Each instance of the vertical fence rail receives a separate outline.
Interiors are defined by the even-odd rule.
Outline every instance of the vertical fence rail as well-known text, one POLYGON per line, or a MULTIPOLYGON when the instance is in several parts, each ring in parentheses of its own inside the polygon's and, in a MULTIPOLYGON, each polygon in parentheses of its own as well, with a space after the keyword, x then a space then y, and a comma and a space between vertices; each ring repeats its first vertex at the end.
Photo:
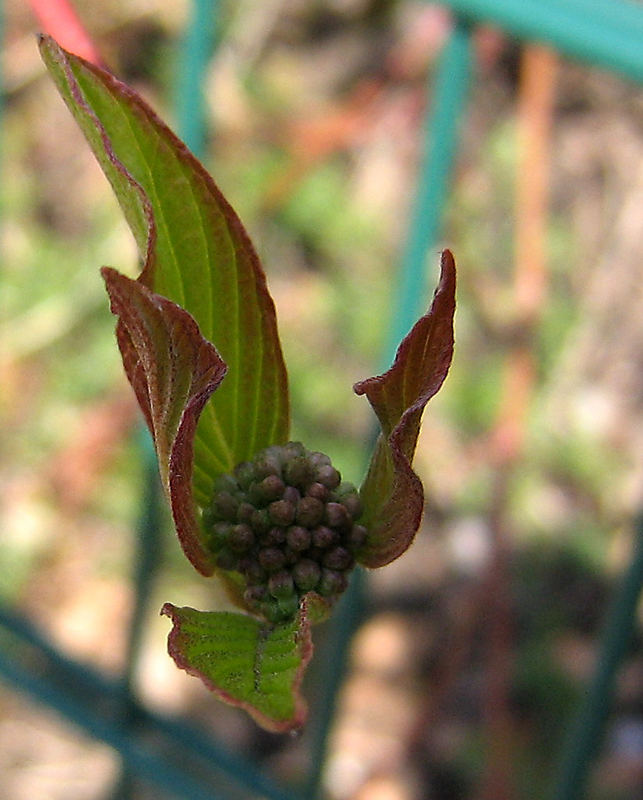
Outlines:
POLYGON ((191 15, 179 55, 175 105, 175 112, 179 136, 197 157, 202 157, 205 149, 206 127, 206 113, 204 99, 204 86, 207 69, 214 48, 219 16, 219 0, 192 0, 191 15))
MULTIPOLYGON (((123 725, 130 728, 136 725, 136 716, 133 701, 133 680, 139 655, 144 626, 155 578, 162 561, 163 537, 160 505, 162 494, 154 445, 149 431, 141 424, 137 432, 138 451, 143 473, 139 518, 136 534, 134 559, 135 565, 132 581, 135 591, 135 599, 130 622, 122 684, 123 725)), ((178 55, 178 79, 175 100, 175 113, 179 135, 197 157, 202 157, 205 148, 206 124, 203 88, 206 70, 210 59, 217 18, 218 4, 212 0, 192 0, 190 17, 178 55)), ((114 800, 129 800, 133 796, 135 776, 125 760, 112 796, 114 800)))
MULTIPOLYGON (((148 610, 156 576, 161 563, 163 545, 161 504, 162 494, 155 450, 150 432, 140 423, 136 433, 142 469, 142 490, 138 523, 135 532, 132 584, 134 588, 134 602, 130 619, 123 672, 121 678, 121 697, 122 724, 125 729, 131 730, 137 726, 137 715, 134 700, 134 678, 140 652, 145 620, 148 610)), ((114 800, 128 800, 133 796, 135 775, 124 759, 121 772, 112 796, 114 800)))
POLYGON ((457 21, 443 49, 436 74, 429 75, 433 90, 424 128, 423 152, 419 180, 411 216, 411 220, 402 261, 388 340, 384 352, 382 368, 388 368, 395 354, 397 346, 419 316, 426 311, 427 287, 426 255, 429 249, 436 245, 458 143, 458 126, 466 105, 471 76, 472 53, 471 28, 466 22, 457 21))
POLYGON ((607 718, 613 700, 618 669, 633 638, 637 615, 637 606, 643 587, 643 512, 641 512, 634 531, 631 559, 615 592, 611 607, 607 615, 595 670, 575 719, 570 727, 567 744, 564 750, 558 781, 553 794, 553 800, 580 800, 585 796, 591 768, 603 740, 607 718))
MULTIPOLYGON (((470 26, 456 23, 442 51, 435 74, 430 74, 430 81, 435 87, 425 115, 423 146, 419 167, 419 175, 411 218, 397 280, 397 287, 389 329, 380 366, 383 371, 390 366, 398 345, 427 306, 427 253, 437 242, 458 142, 458 129, 465 110, 471 75, 472 54, 470 26)), ((366 573, 358 568, 351 581, 351 585, 332 619, 327 658, 328 667, 321 683, 316 716, 312 721, 311 769, 304 795, 307 800, 314 800, 320 796, 322 772, 328 745, 328 738, 335 711, 337 696, 345 674, 350 643, 362 615, 367 587, 366 573)))

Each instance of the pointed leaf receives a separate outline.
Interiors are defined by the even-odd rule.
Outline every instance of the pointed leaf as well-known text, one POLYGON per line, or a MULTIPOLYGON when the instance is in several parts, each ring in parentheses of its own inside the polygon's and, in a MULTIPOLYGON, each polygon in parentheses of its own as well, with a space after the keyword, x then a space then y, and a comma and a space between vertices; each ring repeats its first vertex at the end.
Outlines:
POLYGON ((299 613, 292 622, 272 626, 248 615, 231 612, 202 612, 188 607, 178 608, 166 602, 161 612, 172 620, 173 627, 168 640, 168 650, 178 667, 199 678, 223 701, 247 710, 258 723, 269 730, 283 732, 301 727, 305 720, 307 708, 299 690, 304 670, 313 654, 305 599, 299 613))
POLYGON ((229 368, 225 383, 207 405, 199 421, 195 444, 195 491, 200 504, 208 502, 213 478, 270 445, 287 441, 289 426, 287 378, 277 332, 275 312, 260 262, 240 221, 201 164, 135 92, 105 71, 61 49, 51 38, 41 37, 41 54, 63 97, 80 126, 115 191, 139 247, 144 266, 139 282, 187 310, 195 319, 203 336, 214 344, 229 368))
POLYGON ((226 366, 212 345, 202 337, 195 322, 189 314, 172 302, 110 268, 101 270, 110 296, 112 310, 119 318, 117 336, 125 368, 154 439, 163 484, 169 498, 179 539, 188 558, 199 571, 207 575, 212 574, 214 568, 207 550, 202 545, 201 534, 192 493, 192 451, 195 428, 203 406, 225 376, 226 366))
POLYGON ((366 394, 379 419, 382 429, 361 492, 365 508, 363 523, 369 528, 369 537, 359 557, 360 562, 369 567, 383 566, 401 555, 410 545, 420 524, 423 507, 423 491, 421 483, 411 466, 419 433, 422 414, 427 402, 440 388, 448 372, 453 352, 453 318, 455 310, 455 263, 450 251, 444 250, 441 259, 441 277, 431 308, 416 324, 399 346, 393 366, 385 374, 356 383, 353 390, 359 395, 366 394))

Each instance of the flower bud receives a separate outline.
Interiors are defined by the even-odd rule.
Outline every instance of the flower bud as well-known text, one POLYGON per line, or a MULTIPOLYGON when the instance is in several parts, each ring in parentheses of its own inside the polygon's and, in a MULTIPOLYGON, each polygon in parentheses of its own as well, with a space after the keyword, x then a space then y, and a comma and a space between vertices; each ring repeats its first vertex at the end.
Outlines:
POLYGON ((251 556, 247 556, 240 559, 238 563, 238 571, 244 575, 249 585, 263 583, 267 577, 266 571, 255 557, 251 556))
POLYGON ((331 466, 331 461, 329 457, 325 454, 318 451, 311 451, 308 456, 311 464, 315 467, 327 466, 331 466))
POLYGON ((244 501, 239 504, 237 509, 236 520, 239 523, 249 523, 251 520, 253 512, 257 509, 250 503, 244 501))
POLYGON ((326 568, 322 569, 321 578, 317 590, 322 596, 327 597, 339 594, 346 589, 348 582, 344 573, 342 572, 326 568))
POLYGON ((330 498, 330 491, 328 487, 321 483, 317 482, 313 482, 306 488, 306 495, 317 499, 324 503, 330 498))
POLYGON ((297 505, 295 518, 298 524, 310 528, 312 528, 321 522, 324 516, 324 504, 319 500, 313 497, 305 496, 298 501, 297 505))
POLYGON ((344 570, 350 568, 354 565, 354 560, 350 552, 345 547, 337 546, 327 551, 322 558, 322 562, 325 567, 336 570, 344 570))
POLYGON ((245 461, 237 465, 234 470, 234 475, 241 489, 247 490, 251 483, 251 482, 255 480, 255 471, 254 466, 251 462, 245 461))
POLYGON ((314 474, 314 468, 306 457, 302 455, 291 459, 285 463, 283 470, 284 478, 288 484, 297 487, 304 488, 312 481, 314 474))
POLYGON ((274 524, 282 526, 287 526, 291 524, 295 517, 296 508, 293 504, 286 500, 278 500, 271 503, 268 507, 268 513, 270 518, 274 524))
POLYGON ((237 556, 232 551, 227 548, 223 548, 218 553, 216 557, 216 564, 218 568, 227 571, 232 571, 236 570, 238 562, 237 556))
POLYGON ((348 528, 351 524, 351 519, 347 510, 342 503, 328 502, 325 507, 325 522, 331 527, 340 530, 348 528))
POLYGON ((273 597, 280 598, 290 597, 294 591, 294 586, 293 579, 290 573, 284 570, 280 570, 270 575, 268 582, 268 590, 273 597))
POLYGON ((263 505, 281 498, 284 492, 285 486, 284 482, 278 475, 270 474, 258 482, 254 482, 249 486, 248 494, 252 502, 263 505))
POLYGON ((270 547, 278 546, 284 543, 286 539, 286 530, 282 527, 276 526, 272 526, 266 534, 262 535, 261 540, 261 544, 270 547))
POLYGON ((234 495, 235 493, 239 491, 239 486, 238 482, 234 476, 229 474, 220 474, 215 480, 213 484, 213 494, 216 495, 221 492, 227 492, 234 495))
POLYGON ((275 547, 270 547, 259 550, 258 559, 260 564, 266 571, 270 573, 278 571, 284 566, 285 558, 283 551, 275 547))
POLYGON ((312 539, 311 533, 309 529, 300 525, 287 528, 286 541, 291 550, 298 552, 306 550, 310 547, 312 539))
POLYGON ((353 491, 342 496, 340 501, 347 511, 352 520, 357 520, 363 514, 363 507, 362 502, 357 492, 353 491))
POLYGON ((219 517, 212 507, 207 507, 203 509, 201 519, 204 529, 208 530, 219 521, 219 517))
POLYGON ((211 503, 202 516, 207 545, 219 569, 238 572, 242 582, 241 590, 248 608, 274 624, 292 620, 296 614, 302 597, 308 592, 316 591, 333 602, 347 586, 347 572, 353 567, 356 553, 367 540, 367 528, 354 523, 362 512, 359 494, 352 484, 341 481, 341 476, 325 454, 307 451, 300 442, 291 442, 283 446, 276 445, 264 449, 251 460, 238 465, 232 474, 220 476, 215 480, 211 503))
POLYGON ((261 480, 270 475, 281 476, 282 467, 280 458, 273 452, 263 451, 262 455, 254 463, 255 480, 261 480))
POLYGON ((301 497, 300 492, 293 486, 287 485, 283 493, 283 499, 291 503, 296 506, 299 501, 301 497))
POLYGON ((323 464, 317 467, 315 474, 316 481, 322 484, 331 490, 339 486, 341 479, 340 473, 330 464, 323 464))
POLYGON ((229 523, 223 522, 218 522, 209 528, 211 546, 216 552, 222 548, 227 544, 229 535, 232 527, 229 523))
POLYGON ((244 592, 244 599, 249 605, 253 606, 258 604, 267 599, 269 595, 267 588, 261 585, 249 585, 244 592))
POLYGON ((263 457, 270 463, 276 465, 279 469, 282 467, 284 460, 284 447, 279 445, 273 445, 264 449, 262 452, 263 457))
POLYGON ((311 591, 315 589, 321 577, 321 571, 320 567, 315 561, 308 559, 302 559, 292 568, 292 576, 297 587, 303 592, 311 591))
POLYGON ((356 524, 352 526, 351 530, 346 539, 347 546, 354 552, 355 552, 365 544, 368 533, 366 527, 356 524))
POLYGON ((339 537, 338 533, 329 527, 327 526, 318 526, 312 530, 312 540, 315 547, 322 549, 326 548, 338 541, 339 537))
POLYGON ((283 456, 284 462, 288 461, 292 459, 306 455, 307 452, 301 442, 289 442, 281 448, 283 456))
POLYGON ((220 491, 215 496, 213 506, 216 513, 220 519, 224 519, 233 522, 237 520, 237 510, 239 505, 239 501, 234 495, 227 491, 220 491))
POLYGON ((255 537, 252 528, 246 524, 242 523, 233 526, 230 532, 228 540, 228 545, 233 552, 242 554, 247 552, 254 545, 255 537))
POLYGON ((266 509, 255 509, 252 513, 250 517, 249 523, 256 535, 260 537, 267 533, 272 526, 268 513, 266 509))

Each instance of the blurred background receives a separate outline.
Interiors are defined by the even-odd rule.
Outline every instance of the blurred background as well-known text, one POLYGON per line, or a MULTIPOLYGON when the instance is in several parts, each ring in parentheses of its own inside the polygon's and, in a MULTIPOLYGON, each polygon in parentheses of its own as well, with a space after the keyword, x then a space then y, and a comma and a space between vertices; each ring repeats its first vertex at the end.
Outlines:
MULTIPOLYGON (((426 256, 426 307, 436 282, 439 247, 450 246, 459 266, 455 359, 445 386, 427 409, 415 463, 426 489, 426 515, 413 547, 393 565, 369 575, 365 615, 354 641, 330 736, 322 785, 333 800, 448 800, 460 798, 541 798, 548 793, 569 722, 597 661, 597 640, 615 584, 632 556, 634 521, 643 500, 643 96, 637 84, 482 27, 475 32, 475 74, 440 239, 426 256)), ((407 236, 436 61, 451 25, 448 11, 436 4, 398 0, 220 2, 204 88, 207 134, 202 159, 251 232, 275 298, 291 384, 294 438, 330 454, 347 480, 362 480, 373 419, 366 401, 353 395, 352 383, 385 369, 398 271, 407 236)), ((0 595, 19 608, 69 655, 116 675, 123 667, 133 595, 132 556, 144 476, 137 439, 139 416, 124 377, 98 267, 105 264, 136 274, 136 249, 104 177, 39 61, 34 33, 44 26, 31 3, 9 0, 3 4, 0 245, 2 293, 0 365, 2 449, 0 469, 0 595)), ((309 766, 306 737, 293 740, 262 733, 244 715, 213 700, 201 684, 177 670, 165 651, 168 621, 157 616, 163 602, 214 608, 221 597, 184 559, 165 516, 161 568, 155 584, 135 679, 138 694, 152 708, 189 716, 294 786, 309 766)), ((108 798, 120 768, 109 747, 85 736, 55 713, 0 683, 0 800, 108 798)), ((155 0, 77 0, 73 5, 106 65, 143 95, 170 125, 176 120, 190 3, 155 0)), ((632 800, 643 796, 643 662, 640 614, 586 796, 594 800, 632 800)), ((311 670, 305 691, 314 700, 324 664, 311 670)), ((141 783, 134 797, 159 797, 141 783)))

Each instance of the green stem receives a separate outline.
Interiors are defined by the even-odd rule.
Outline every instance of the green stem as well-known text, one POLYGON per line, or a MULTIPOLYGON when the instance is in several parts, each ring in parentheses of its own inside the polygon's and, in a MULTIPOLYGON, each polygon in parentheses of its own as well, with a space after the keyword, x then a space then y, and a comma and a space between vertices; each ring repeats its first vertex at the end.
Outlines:
POLYGON ((643 513, 636 528, 632 559, 619 586, 607 618, 595 672, 572 726, 563 758, 558 781, 553 796, 553 800, 579 800, 584 797, 591 766, 603 740, 608 712, 612 704, 618 668, 623 659, 634 632, 638 600, 643 584, 643 513))
MULTIPOLYGON (((139 449, 144 471, 140 518, 136 543, 136 572, 133 579, 136 587, 136 597, 129 628, 125 670, 123 676, 123 726, 136 725, 133 711, 132 679, 138 658, 145 619, 155 578, 159 568, 163 541, 160 506, 161 492, 156 455, 150 433, 141 426, 138 432, 139 449)), ((187 29, 181 53, 176 109, 179 133, 188 146, 198 157, 204 150, 206 125, 203 98, 204 77, 211 52, 218 5, 212 0, 193 0, 192 16, 187 29)), ((128 800, 134 792, 134 777, 125 764, 113 794, 114 800, 128 800)))
POLYGON ((432 93, 428 90, 431 101, 424 128, 423 156, 406 246, 403 256, 388 343, 384 351, 384 368, 390 367, 399 343, 428 305, 426 259, 427 251, 435 245, 438 239, 459 140, 458 128, 465 109, 471 77, 472 52, 470 27, 457 23, 441 53, 436 75, 431 74, 430 79, 434 84, 432 93))
POLYGON ((180 136, 194 154, 201 157, 205 148, 206 130, 206 118, 203 92, 206 73, 214 45, 215 33, 218 16, 218 0, 192 0, 192 15, 188 25, 181 50, 178 71, 177 91, 175 104, 178 132, 180 136))
MULTIPOLYGON (((427 307, 426 288, 426 252, 437 239, 458 143, 458 126, 465 107, 472 63, 471 32, 467 26, 456 25, 441 55, 431 106, 426 117, 422 163, 406 248, 403 256, 387 346, 384 351, 383 368, 389 367, 400 341, 427 307)), ((321 693, 312 722, 311 768, 304 794, 306 800, 313 800, 321 794, 320 782, 327 749, 328 736, 335 708, 337 693, 345 674, 350 641, 363 613, 367 580, 365 571, 357 570, 352 579, 350 587, 332 620, 327 651, 328 671, 324 674, 321 693)), ((375 435, 369 444, 374 444, 375 435)))

